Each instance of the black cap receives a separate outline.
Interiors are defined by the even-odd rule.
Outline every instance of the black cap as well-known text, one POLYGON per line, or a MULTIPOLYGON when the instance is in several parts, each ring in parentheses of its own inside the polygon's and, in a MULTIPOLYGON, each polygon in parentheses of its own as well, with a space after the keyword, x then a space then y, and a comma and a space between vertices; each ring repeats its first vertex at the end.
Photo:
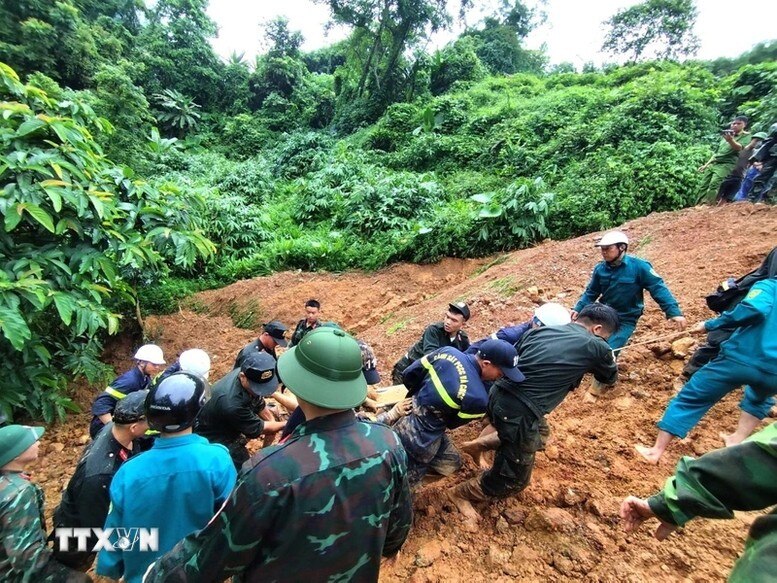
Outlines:
POLYGON ((378 384, 381 380, 377 368, 377 360, 373 350, 366 342, 357 339, 361 353, 362 359, 362 370, 366 381, 368 385, 378 384))
POLYGON ((522 372, 517 368, 518 358, 517 351, 513 345, 505 341, 501 340, 489 339, 480 346, 477 354, 481 359, 489 361, 500 368, 506 378, 516 382, 521 382, 526 379, 522 372))
POLYGON ((285 332, 287 331, 287 327, 279 321, 273 320, 263 325, 264 332, 271 336, 278 346, 287 347, 288 343, 284 337, 285 332))
POLYGON ((458 301, 460 302, 449 303, 449 309, 454 312, 463 315, 466 322, 470 317, 470 312, 469 308, 465 302, 458 301))
POLYGON ((276 374, 276 361, 271 355, 263 351, 251 353, 244 361, 241 367, 241 372, 244 373, 249 382, 249 388, 250 392, 257 396, 268 396, 275 392, 278 385, 278 380, 276 374))
POLYGON ((113 415, 113 421, 117 424, 128 425, 143 420, 146 416, 145 407, 145 403, 149 390, 139 390, 128 394, 128 395, 117 402, 113 415))

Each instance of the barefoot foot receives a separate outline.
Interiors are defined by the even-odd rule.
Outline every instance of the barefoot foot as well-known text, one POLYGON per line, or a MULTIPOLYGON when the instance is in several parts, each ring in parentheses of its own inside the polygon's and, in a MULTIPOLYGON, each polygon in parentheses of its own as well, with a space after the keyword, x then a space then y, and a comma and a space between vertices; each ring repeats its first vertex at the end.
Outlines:
POLYGON ((465 518, 469 521, 480 522, 481 517, 468 500, 455 495, 451 490, 446 493, 448 499, 465 518))
POLYGON ((635 449, 645 461, 654 465, 657 465, 661 457, 662 453, 655 450, 655 448, 651 448, 641 445, 634 445, 635 449))
POLYGON ((735 433, 727 434, 722 432, 718 435, 723 441, 726 447, 729 447, 740 444, 744 439, 735 433))

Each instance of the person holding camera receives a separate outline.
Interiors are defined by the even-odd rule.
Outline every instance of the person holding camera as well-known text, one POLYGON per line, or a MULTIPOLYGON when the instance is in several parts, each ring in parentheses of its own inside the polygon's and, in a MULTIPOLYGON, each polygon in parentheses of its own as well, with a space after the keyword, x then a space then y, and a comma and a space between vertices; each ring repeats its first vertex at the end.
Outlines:
POLYGON ((744 116, 736 116, 730 124, 730 128, 722 131, 722 139, 712 157, 697 170, 704 173, 697 199, 697 204, 715 204, 718 197, 718 192, 722 184, 735 168, 739 157, 739 153, 750 144, 751 138, 750 133, 745 130, 748 124, 748 118, 744 116))

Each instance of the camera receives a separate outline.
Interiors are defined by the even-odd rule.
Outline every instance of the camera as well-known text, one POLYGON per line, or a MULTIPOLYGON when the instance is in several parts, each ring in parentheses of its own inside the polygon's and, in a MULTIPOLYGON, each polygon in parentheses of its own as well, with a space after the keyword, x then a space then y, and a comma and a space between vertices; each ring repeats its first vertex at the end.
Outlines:
POLYGON ((721 132, 724 135, 734 136, 734 131, 730 129, 725 129, 721 132))

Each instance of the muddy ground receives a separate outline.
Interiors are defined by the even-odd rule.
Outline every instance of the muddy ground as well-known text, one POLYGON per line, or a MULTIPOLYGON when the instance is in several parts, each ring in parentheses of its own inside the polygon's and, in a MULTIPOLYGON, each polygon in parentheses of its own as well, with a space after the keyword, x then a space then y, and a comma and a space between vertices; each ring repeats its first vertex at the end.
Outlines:
MULTIPOLYGON (((458 475, 421 488, 415 499, 416 523, 395 567, 382 573, 381 581, 612 581, 722 581, 741 551, 747 528, 758 513, 739 514, 731 521, 693 522, 683 532, 662 543, 652 540, 650 528, 626 537, 619 526, 617 512, 620 500, 628 494, 649 495, 660 487, 681 456, 701 454, 722 445, 717 432, 734 430, 740 391, 717 406, 686 439, 671 446, 658 468, 641 463, 632 448, 635 443, 653 443, 656 422, 671 396, 684 359, 671 354, 668 341, 624 351, 621 360, 621 379, 613 393, 594 404, 583 402, 583 390, 574 391, 549 418, 553 434, 546 451, 539 454, 531 485, 519 496, 482 509, 485 519, 475 532, 442 502, 442 491, 477 473, 471 460, 458 475)), ((539 303, 551 300, 573 306, 599 257, 593 234, 569 241, 547 241, 534 248, 478 260, 446 260, 433 265, 396 265, 376 273, 318 274, 287 272, 245 281, 187 298, 178 314, 146 317, 146 336, 163 347, 168 358, 189 347, 203 347, 213 356, 212 380, 229 371, 238 350, 256 336, 256 329, 236 328, 234 321, 244 325, 279 318, 291 328, 302 315, 304 301, 313 296, 322 302, 324 318, 337 322, 375 347, 386 386, 394 363, 428 323, 440 319, 448 302, 462 299, 469 302, 474 315, 466 327, 473 341, 505 325, 526 320, 539 303)), ((712 316, 702 300, 722 279, 751 271, 777 242, 777 209, 746 204, 651 215, 625 224, 633 253, 650 261, 679 300, 690 323, 712 316)), ((66 424, 51 428, 43 439, 42 458, 32 469, 33 479, 45 487, 49 517, 87 439, 88 414, 70 416, 66 424)), ((644 315, 631 342, 636 343, 672 332, 657 305, 648 298, 644 315)), ((106 360, 120 372, 130 366, 131 340, 118 338, 106 351, 106 360)), ((84 407, 102 388, 80 386, 74 394, 84 407)), ((471 425, 453 432, 457 443, 474 436, 480 426, 471 425)))

